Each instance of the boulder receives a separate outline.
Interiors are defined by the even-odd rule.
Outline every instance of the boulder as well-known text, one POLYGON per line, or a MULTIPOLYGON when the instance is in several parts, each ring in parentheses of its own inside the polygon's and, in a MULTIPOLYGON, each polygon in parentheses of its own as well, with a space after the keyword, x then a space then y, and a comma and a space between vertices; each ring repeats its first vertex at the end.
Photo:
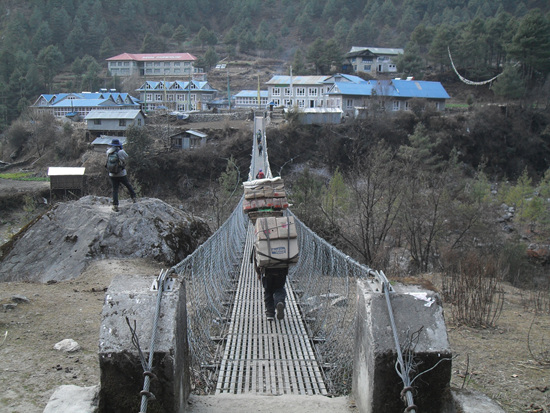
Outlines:
POLYGON ((67 280, 79 276, 90 260, 113 258, 152 258, 169 266, 176 264, 196 249, 210 234, 210 230, 204 221, 173 207, 159 199, 149 198, 140 199, 136 204, 122 200, 118 214, 112 211, 109 197, 86 196, 76 201, 59 203, 32 224, 26 227, 14 237, 15 241, 10 245, 11 249, 0 259, 0 281, 24 281, 43 282, 67 280))

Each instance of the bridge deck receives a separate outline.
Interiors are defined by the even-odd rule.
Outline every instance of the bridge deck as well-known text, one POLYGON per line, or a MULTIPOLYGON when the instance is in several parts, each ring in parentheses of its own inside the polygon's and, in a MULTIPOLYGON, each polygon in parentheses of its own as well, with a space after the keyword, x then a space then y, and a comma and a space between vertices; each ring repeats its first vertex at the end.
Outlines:
POLYGON ((253 243, 253 228, 250 223, 239 280, 227 336, 226 345, 216 387, 216 394, 225 393, 239 394, 244 393, 273 394, 301 394, 306 395, 327 394, 321 371, 316 360, 291 287, 287 281, 287 299, 284 319, 270 322, 266 320, 261 282, 257 278, 250 260, 253 243))

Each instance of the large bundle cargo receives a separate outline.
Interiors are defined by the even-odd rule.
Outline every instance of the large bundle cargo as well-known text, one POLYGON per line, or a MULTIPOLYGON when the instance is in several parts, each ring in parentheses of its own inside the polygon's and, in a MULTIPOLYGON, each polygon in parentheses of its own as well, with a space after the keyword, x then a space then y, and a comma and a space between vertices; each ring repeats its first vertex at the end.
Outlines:
POLYGON ((288 216, 286 217, 277 217, 257 218, 255 226, 255 250, 256 264, 260 267, 269 268, 286 267, 291 263, 297 262, 299 249, 295 222, 293 217, 288 216))
POLYGON ((244 197, 243 208, 245 213, 265 209, 280 210, 288 208, 288 203, 283 180, 279 177, 266 179, 260 179, 249 181, 243 183, 244 189, 244 197))

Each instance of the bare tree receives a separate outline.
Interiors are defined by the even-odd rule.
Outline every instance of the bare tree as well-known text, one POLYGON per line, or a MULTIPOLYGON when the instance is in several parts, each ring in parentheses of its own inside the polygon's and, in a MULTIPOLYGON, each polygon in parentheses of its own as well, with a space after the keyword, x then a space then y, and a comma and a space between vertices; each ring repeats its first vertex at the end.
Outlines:
POLYGON ((370 265, 381 265, 385 258, 385 248, 401 206, 400 195, 402 191, 403 179, 400 163, 395 161, 395 154, 382 140, 366 152, 366 156, 357 159, 349 177, 349 201, 345 205, 340 202, 324 202, 323 212, 328 221, 334 228, 338 228, 338 237, 347 247, 360 255, 364 261, 370 265), (335 204, 339 209, 339 213, 335 212, 335 204))

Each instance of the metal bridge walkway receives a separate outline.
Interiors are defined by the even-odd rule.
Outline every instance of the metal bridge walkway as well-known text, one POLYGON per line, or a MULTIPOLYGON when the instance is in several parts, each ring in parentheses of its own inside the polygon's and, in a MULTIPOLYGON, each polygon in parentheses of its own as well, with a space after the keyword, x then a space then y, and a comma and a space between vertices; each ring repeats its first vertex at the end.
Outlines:
POLYGON ((315 358, 313 348, 307 334, 291 287, 288 282, 286 286, 287 294, 285 316, 283 320, 266 321, 262 286, 257 277, 250 259, 252 251, 254 232, 253 225, 249 224, 240 275, 225 346, 225 350, 221 364, 215 394, 227 393, 236 394, 250 393, 280 395, 284 394, 305 395, 326 395, 327 393, 320 368, 315 358))

